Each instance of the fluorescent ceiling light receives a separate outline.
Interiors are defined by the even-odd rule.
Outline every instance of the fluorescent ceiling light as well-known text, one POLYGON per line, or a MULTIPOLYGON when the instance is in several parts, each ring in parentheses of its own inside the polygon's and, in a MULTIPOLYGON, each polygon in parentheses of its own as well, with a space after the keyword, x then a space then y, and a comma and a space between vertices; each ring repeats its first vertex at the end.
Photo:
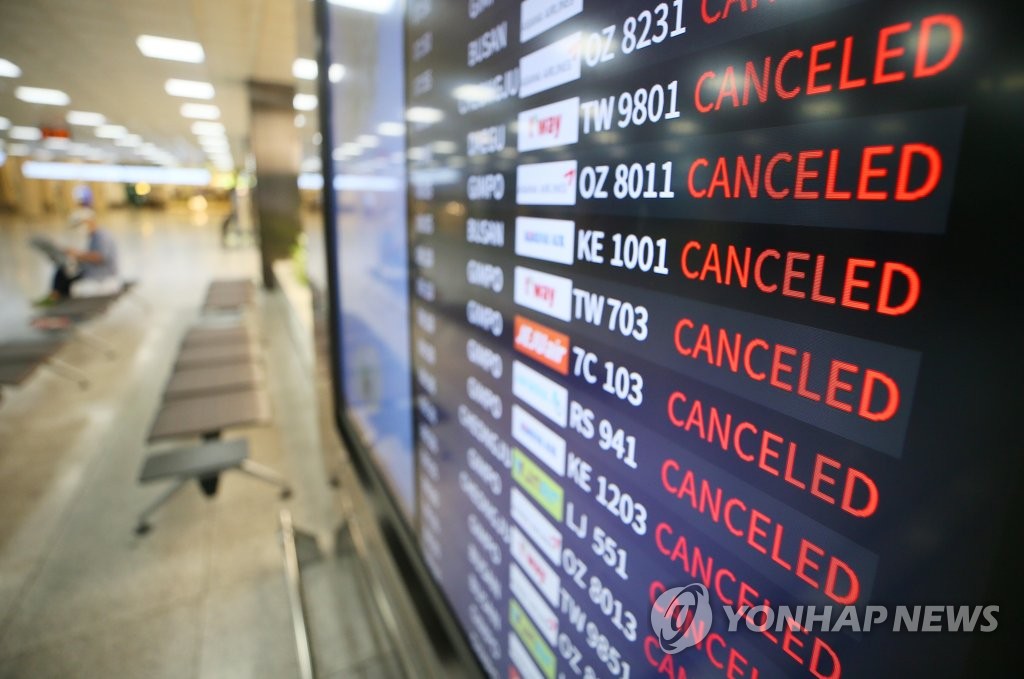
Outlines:
POLYGON ((306 122, 306 118, 304 114, 300 113, 295 115, 294 122, 294 126, 297 128, 301 128, 305 126, 306 122))
POLYGON ((205 58, 204 50, 200 44, 196 42, 149 35, 142 35, 137 38, 136 43, 141 53, 147 57, 191 63, 202 63, 205 58))
POLYGON ((0 58, 0 77, 16 78, 22 75, 21 69, 14 63, 6 59, 0 58))
POLYGON ((419 123, 436 123, 443 119, 444 115, 440 109, 426 107, 417 106, 406 109, 406 120, 410 122, 419 123))
POLYGON ((96 127, 105 124, 106 120, 104 115, 95 112, 75 111, 69 111, 66 117, 66 121, 72 125, 87 126, 96 127))
POLYGON ((132 148, 141 146, 143 142, 142 137, 134 133, 123 137, 115 141, 116 146, 132 148))
POLYGON ((22 173, 25 178, 122 183, 139 183, 205 186, 209 184, 210 174, 205 168, 178 168, 172 169, 143 166, 117 165, 94 165, 78 163, 45 163, 29 161, 22 166, 22 173))
POLYGON ((200 146, 205 150, 209 150, 222 149, 226 150, 230 148, 229 142, 223 138, 204 137, 199 139, 200 146))
POLYGON ((87 156, 93 151, 92 147, 82 143, 72 143, 66 151, 69 156, 87 156))
POLYGON ((97 137, 107 139, 120 139, 128 134, 127 130, 125 127, 118 125, 105 124, 97 127, 95 133, 97 137))
POLYGON ((379 138, 375 135, 364 134, 359 136, 356 140, 356 143, 365 148, 372 148, 378 146, 379 142, 379 138))
POLYGON ((496 90, 491 86, 485 85, 471 84, 458 87, 453 91, 454 96, 458 99, 471 102, 486 102, 491 100, 495 96, 496 90))
POLYGON ((65 106, 70 103, 70 99, 67 94, 59 90, 43 88, 21 86, 15 89, 15 97, 28 103, 48 105, 65 106))
POLYGON ((294 95, 293 102, 293 106, 296 110, 303 111, 311 111, 317 109, 318 101, 316 95, 299 93, 294 95))
POLYGON ((199 121, 192 124, 191 131, 198 136, 221 136, 225 134, 225 128, 222 123, 209 121, 199 121))
POLYGON ((432 147, 434 152, 440 154, 450 154, 454 153, 459 149, 455 142, 448 140, 440 140, 433 142, 432 147))
POLYGON ((215 94, 215 89, 211 83, 200 81, 177 79, 168 79, 165 83, 165 90, 169 95, 179 97, 208 100, 213 98, 215 94))
POLYGON ((370 12, 378 14, 385 14, 391 10, 394 5, 394 0, 328 0, 329 4, 356 10, 370 12))
POLYGON ((221 113, 219 108, 215 105, 210 104, 188 103, 184 103, 180 109, 181 115, 186 118, 208 120, 215 120, 220 118, 221 113))
POLYGON ((43 143, 46 148, 54 150, 64 150, 70 147, 71 142, 68 138, 62 137, 52 137, 45 140, 43 143))
POLYGON ((318 73, 318 66, 315 60, 304 58, 298 58, 293 62, 292 69, 292 73, 295 78, 305 80, 315 80, 318 73))
POLYGON ((341 64, 335 63, 330 66, 328 72, 328 77, 331 83, 338 83, 343 79, 346 73, 346 68, 341 64))
POLYGON ((382 136, 399 137, 405 134, 405 125, 400 122, 389 121, 380 123, 377 127, 377 133, 382 136))
POLYGON ((37 141, 42 138, 42 133, 40 129, 36 127, 20 126, 14 126, 9 129, 8 135, 10 139, 22 141, 37 141))
POLYGON ((10 128, 11 124, 10 125, 10 120, 5 117, 0 116, 0 131, 6 130, 10 128))

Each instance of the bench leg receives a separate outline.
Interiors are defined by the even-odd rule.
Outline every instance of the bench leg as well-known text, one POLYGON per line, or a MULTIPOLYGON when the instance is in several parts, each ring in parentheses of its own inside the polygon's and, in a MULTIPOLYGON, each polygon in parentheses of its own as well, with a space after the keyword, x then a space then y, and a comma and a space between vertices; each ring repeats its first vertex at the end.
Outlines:
POLYGON ((178 491, 182 489, 191 478, 179 478, 140 514, 135 531, 137 535, 142 535, 148 532, 151 526, 148 521, 149 517, 170 500, 178 491))
POLYGON ((290 497, 292 493, 292 489, 285 479, 275 471, 270 468, 248 459, 242 461, 238 467, 239 471, 281 488, 281 497, 286 498, 290 497))

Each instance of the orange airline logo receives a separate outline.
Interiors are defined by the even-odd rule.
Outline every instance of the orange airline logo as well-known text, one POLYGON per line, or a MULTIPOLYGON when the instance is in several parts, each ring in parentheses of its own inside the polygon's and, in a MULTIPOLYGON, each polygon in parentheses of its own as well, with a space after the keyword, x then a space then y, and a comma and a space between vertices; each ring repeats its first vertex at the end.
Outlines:
POLYGON ((569 354, 570 344, 568 336, 521 316, 517 315, 515 319, 514 334, 515 338, 514 345, 516 350, 536 360, 563 375, 567 375, 569 367, 569 354))

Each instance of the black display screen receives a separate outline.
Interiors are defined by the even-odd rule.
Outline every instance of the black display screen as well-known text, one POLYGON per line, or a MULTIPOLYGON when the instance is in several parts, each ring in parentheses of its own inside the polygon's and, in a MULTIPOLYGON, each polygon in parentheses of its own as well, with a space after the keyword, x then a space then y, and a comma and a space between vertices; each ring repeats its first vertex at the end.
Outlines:
POLYGON ((405 71, 409 286, 416 479, 416 537, 425 561, 487 675, 517 677, 798 677, 959 676, 1000 659, 978 655, 986 635, 1005 634, 1013 614, 1006 560, 1021 538, 1011 506, 1019 485, 1019 446, 1013 424, 1020 373, 1016 232, 1024 66, 1013 20, 978 2, 683 0, 629 3, 606 0, 410 0, 406 6, 405 71))

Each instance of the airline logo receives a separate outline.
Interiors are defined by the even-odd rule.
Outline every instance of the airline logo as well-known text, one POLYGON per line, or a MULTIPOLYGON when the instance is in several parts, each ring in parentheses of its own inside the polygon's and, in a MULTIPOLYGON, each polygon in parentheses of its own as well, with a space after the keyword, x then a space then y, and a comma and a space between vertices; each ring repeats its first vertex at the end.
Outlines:
POLYGON ((520 604, 514 599, 509 600, 509 620, 511 628, 515 631, 547 679, 555 679, 557 659, 553 650, 545 641, 536 627, 527 615, 520 604))
POLYGON ((575 97, 519 113, 517 129, 517 149, 521 152, 574 144, 578 142, 579 130, 580 97, 575 97))
POLYGON ((582 37, 580 31, 520 58, 520 80, 519 97, 524 98, 581 78, 581 53, 582 37))
POLYGON ((514 559, 532 582, 552 606, 558 606, 560 587, 560 579, 557 573, 518 528, 512 526, 510 548, 514 559))
POLYGON ((512 478, 515 482, 558 522, 562 522, 564 515, 564 489, 535 462, 527 455, 517 448, 513 448, 512 478))
POLYGON ((544 679, 544 676, 530 658, 529 654, 517 635, 513 630, 509 632, 508 652, 509 658, 513 665, 509 670, 509 679, 544 679))
POLYGON ((570 220, 547 219, 528 217, 516 217, 515 251, 517 255, 562 264, 572 264, 574 260, 575 224, 570 220))
POLYGON ((553 422, 562 427, 567 426, 568 404, 568 390, 564 387, 525 364, 514 360, 512 378, 513 394, 535 409, 553 422))
POLYGON ((514 270, 514 281, 515 285, 514 298, 515 303, 527 308, 567 322, 571 320, 573 286, 571 279, 517 266, 514 270))
POLYGON ((523 43, 562 23, 583 10, 583 0, 524 0, 521 5, 520 42, 523 43))
POLYGON ((563 540, 562 535, 559 531, 527 498, 521 491, 514 487, 511 490, 510 513, 512 517, 526 533, 532 537, 537 545, 552 562, 557 565, 561 563, 563 540))
POLYGON ((539 420, 518 405, 512 405, 512 434, 514 438, 550 469, 560 476, 564 476, 565 472, 566 444, 564 440, 539 420))
POLYGON ((516 190, 516 202, 520 205, 556 205, 571 206, 576 204, 576 188, 577 160, 518 165, 517 169, 516 190))
POLYGON ((509 589, 536 625, 543 636, 552 645, 556 644, 559 625, 557 616, 519 567, 514 563, 510 565, 509 578, 509 589))
POLYGON ((564 375, 568 375, 570 342, 568 335, 553 330, 541 324, 530 320, 522 316, 516 315, 514 329, 514 346, 517 351, 564 375))

